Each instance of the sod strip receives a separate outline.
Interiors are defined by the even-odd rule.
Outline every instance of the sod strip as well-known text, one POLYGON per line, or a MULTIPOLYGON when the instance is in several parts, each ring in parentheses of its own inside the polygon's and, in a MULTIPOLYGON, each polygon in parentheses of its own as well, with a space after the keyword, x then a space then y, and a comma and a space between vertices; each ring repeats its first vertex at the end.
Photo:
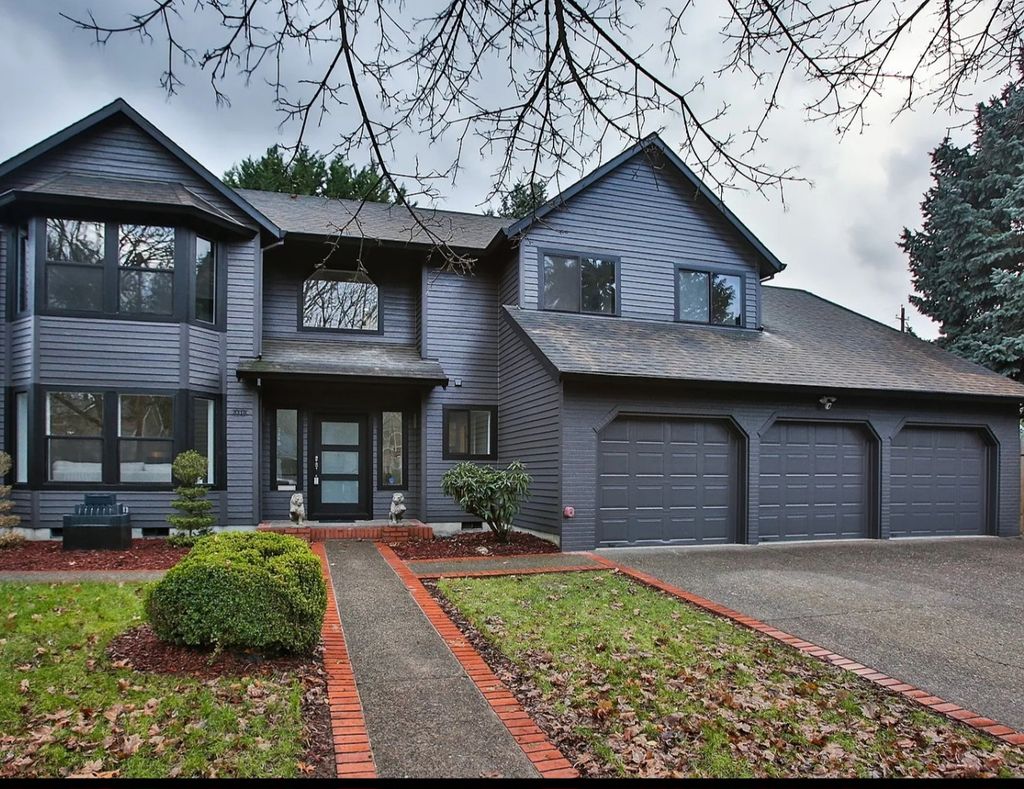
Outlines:
POLYGON ((320 560, 323 574, 328 588, 327 606, 322 631, 324 646, 324 663, 327 675, 328 695, 337 773, 337 778, 377 778, 377 773, 361 703, 342 628, 328 562, 323 543, 314 543, 310 547, 320 560))
POLYGON ((892 692, 899 693, 933 712, 963 723, 1012 745, 1024 745, 1024 734, 1016 730, 946 700, 830 650, 787 633, 765 623, 664 582, 654 576, 608 559, 595 553, 589 553, 592 559, 639 582, 711 613, 731 620, 743 626, 761 633, 832 665, 845 669, 892 692))

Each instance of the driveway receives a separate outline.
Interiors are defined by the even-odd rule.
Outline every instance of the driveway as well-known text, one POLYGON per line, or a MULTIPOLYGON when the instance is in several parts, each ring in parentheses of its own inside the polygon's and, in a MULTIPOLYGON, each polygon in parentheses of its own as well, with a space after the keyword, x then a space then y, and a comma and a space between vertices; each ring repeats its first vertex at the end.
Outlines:
POLYGON ((1014 728, 1024 731, 1024 539, 961 538, 762 545, 703 548, 605 549, 599 553, 863 663, 1014 728))

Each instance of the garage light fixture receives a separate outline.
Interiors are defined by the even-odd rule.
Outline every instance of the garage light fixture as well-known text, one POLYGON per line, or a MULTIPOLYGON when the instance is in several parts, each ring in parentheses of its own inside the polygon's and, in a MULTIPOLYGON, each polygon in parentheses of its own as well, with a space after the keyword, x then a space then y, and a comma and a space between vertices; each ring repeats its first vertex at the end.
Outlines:
POLYGON ((837 399, 836 397, 832 396, 821 396, 818 401, 821 406, 826 410, 831 410, 837 399))

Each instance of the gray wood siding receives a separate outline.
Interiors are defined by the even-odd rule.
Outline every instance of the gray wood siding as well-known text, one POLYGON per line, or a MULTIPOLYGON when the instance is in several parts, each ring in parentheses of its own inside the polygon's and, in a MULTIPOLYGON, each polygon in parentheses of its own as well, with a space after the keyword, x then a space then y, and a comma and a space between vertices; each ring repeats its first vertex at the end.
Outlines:
POLYGON ((760 437, 777 418, 851 421, 868 424, 880 438, 878 481, 878 517, 881 537, 889 537, 889 481, 892 438, 906 421, 938 425, 987 425, 998 442, 996 521, 999 536, 1011 536, 1019 534, 1020 470, 1020 446, 1018 414, 1014 405, 1004 406, 842 396, 836 408, 826 414, 810 395, 786 395, 695 394, 691 388, 668 386, 621 386, 573 383, 565 385, 562 422, 563 472, 562 503, 576 508, 576 518, 562 524, 562 550, 591 549, 596 543, 597 431, 620 413, 651 415, 732 417, 746 437, 746 520, 747 542, 758 543, 758 492, 760 437))
POLYGON ((239 381, 234 374, 241 358, 251 358, 256 354, 257 336, 255 329, 257 321, 256 275, 258 258, 261 254, 257 237, 248 242, 227 246, 226 259, 228 300, 226 314, 227 329, 225 343, 226 395, 225 399, 227 432, 226 453, 228 526, 255 526, 258 517, 259 493, 257 482, 259 463, 259 401, 255 387, 239 381))
POLYGON ((51 316, 38 316, 35 320, 37 324, 36 339, 38 362, 37 380, 43 384, 84 386, 92 384, 158 386, 176 389, 182 384, 179 372, 180 342, 179 326, 175 324, 51 316))
POLYGON ((443 405, 498 405, 498 359, 499 275, 494 269, 478 265, 474 275, 462 276, 433 269, 427 272, 425 289, 427 345, 429 357, 437 358, 449 379, 448 389, 434 388, 428 395, 425 403, 426 495, 425 517, 438 522, 471 520, 440 489, 441 475, 456 462, 443 460, 443 405), (456 379, 461 379, 461 386, 456 386, 456 379))
POLYGON ((522 461, 532 479, 530 494, 515 522, 517 526, 557 534, 561 520, 560 481, 561 448, 560 417, 562 385, 548 369, 544 367, 506 320, 500 328, 498 440, 500 463, 506 465, 514 460, 522 461))
POLYGON ((187 343, 188 382, 190 388, 219 392, 224 391, 225 372, 224 367, 225 333, 190 325, 182 325, 180 329, 187 334, 183 341, 187 343))
POLYGON ((21 187, 67 172, 95 176, 165 181, 181 183, 213 205, 239 221, 250 225, 251 220, 226 199, 139 128, 128 121, 119 120, 101 125, 19 169, 1 183, 2 190, 21 187))
MULTIPOLYGON (((23 517, 22 527, 43 530, 42 538, 49 538, 48 530, 62 528, 62 516, 73 512, 73 506, 82 502, 83 491, 58 491, 48 490, 36 491, 19 490, 12 495, 17 504, 16 512, 23 517)), ((171 528, 166 519, 173 511, 170 505, 175 495, 170 491, 117 491, 118 502, 128 505, 131 516, 133 529, 152 528, 171 528)), ((218 525, 224 525, 223 493, 215 491, 210 493, 210 499, 214 504, 214 513, 218 520, 218 525)))
POLYGON ((758 327, 758 270, 754 253, 734 229, 674 171, 655 168, 644 154, 639 154, 579 194, 529 229, 520 243, 521 306, 538 309, 538 251, 548 249, 616 255, 621 258, 620 291, 621 314, 625 317, 659 320, 675 320, 675 267, 686 264, 742 275, 745 287, 745 321, 749 327, 758 327))
POLYGON ((266 263, 264 269, 263 302, 263 336, 269 338, 332 341, 330 340, 385 342, 413 345, 418 344, 419 271, 406 266, 368 266, 370 276, 379 287, 379 311, 382 333, 370 332, 301 331, 298 327, 301 286, 309 271, 275 263, 266 263))
POLYGON ((34 318, 26 317, 13 322, 8 325, 7 329, 10 340, 10 382, 18 384, 31 382, 34 374, 33 353, 33 339, 35 328, 34 318))

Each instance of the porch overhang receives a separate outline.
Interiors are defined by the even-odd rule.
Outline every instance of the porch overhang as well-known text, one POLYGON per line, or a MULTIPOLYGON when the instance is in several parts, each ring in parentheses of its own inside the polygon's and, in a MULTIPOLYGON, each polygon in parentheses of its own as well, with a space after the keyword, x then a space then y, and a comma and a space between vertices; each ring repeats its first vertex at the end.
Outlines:
POLYGON ((417 347, 381 342, 265 340, 262 354, 258 357, 241 360, 236 372, 239 379, 310 380, 335 380, 353 383, 379 383, 424 386, 447 386, 448 378, 440 364, 435 360, 421 358, 417 347))

